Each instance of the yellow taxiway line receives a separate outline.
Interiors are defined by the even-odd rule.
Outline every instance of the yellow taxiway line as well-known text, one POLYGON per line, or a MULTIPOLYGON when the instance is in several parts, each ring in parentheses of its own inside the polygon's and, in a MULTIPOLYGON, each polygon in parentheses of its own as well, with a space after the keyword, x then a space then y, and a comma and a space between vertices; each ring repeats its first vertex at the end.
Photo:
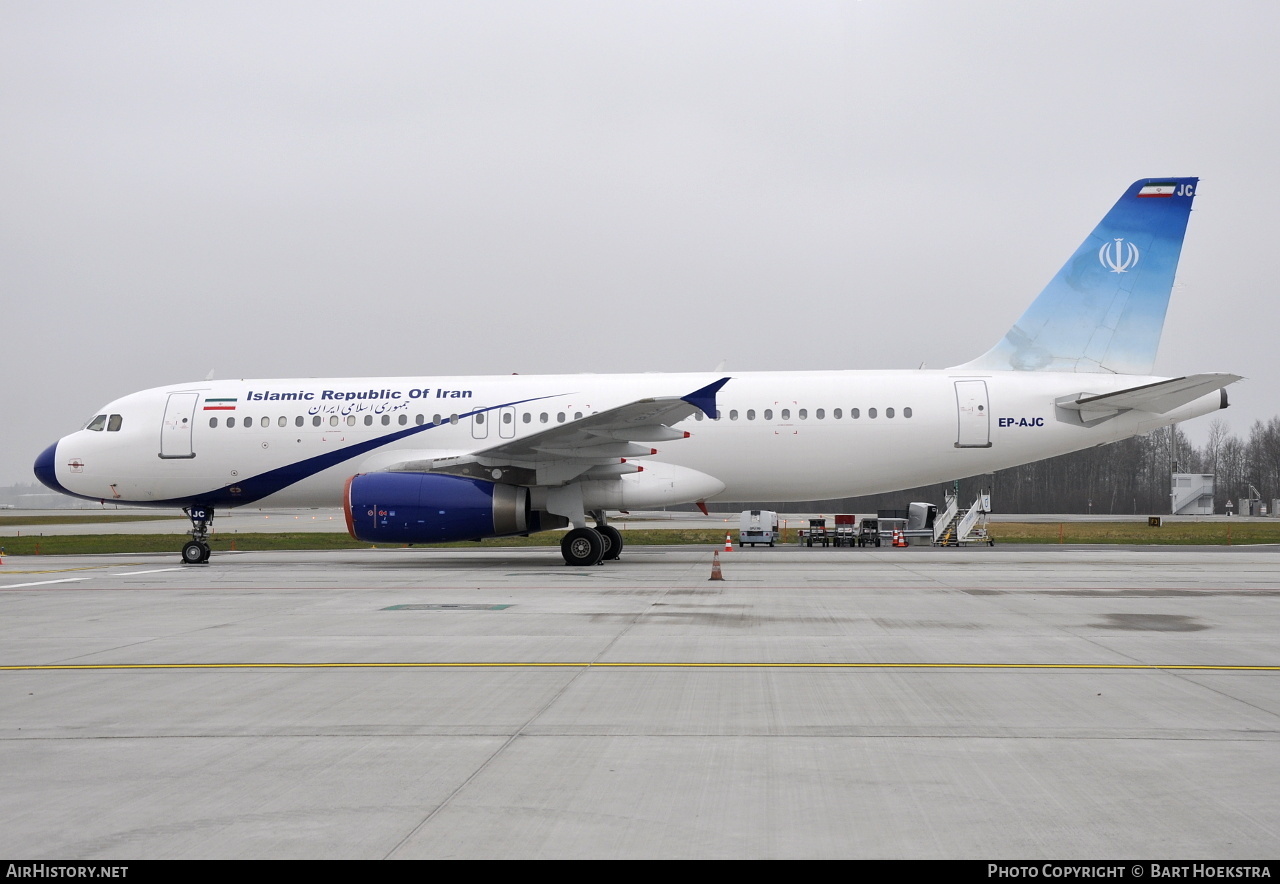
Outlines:
POLYGON ((819 663, 633 662, 456 662, 209 663, 101 664, 0 665, 0 671, 83 671, 138 670, 235 669, 345 669, 412 668, 434 669, 451 668, 661 668, 684 669, 814 669, 951 669, 962 670, 985 669, 1093 670, 1202 671, 1280 671, 1280 665, 1145 664, 968 663, 819 663))

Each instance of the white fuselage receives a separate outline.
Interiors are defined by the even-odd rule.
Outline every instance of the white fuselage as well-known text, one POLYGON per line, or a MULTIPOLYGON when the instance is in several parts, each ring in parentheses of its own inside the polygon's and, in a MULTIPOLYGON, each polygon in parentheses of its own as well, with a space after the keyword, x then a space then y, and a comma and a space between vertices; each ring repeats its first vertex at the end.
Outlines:
MULTIPOLYGON (((682 396, 719 378, 719 374, 645 374, 212 381, 157 388, 129 395, 102 408, 103 415, 119 415, 118 429, 84 429, 60 439, 51 456, 58 485, 78 496, 143 505, 178 506, 217 494, 221 505, 338 506, 346 479, 400 462, 467 454, 645 397, 682 396)), ((688 418, 678 425, 690 438, 654 444, 658 453, 633 461, 660 470, 663 464, 688 468, 719 480, 710 495, 705 485, 681 499, 762 500, 826 499, 882 492, 979 474, 1128 437, 1218 409, 1223 399, 1217 391, 1162 415, 1130 410, 1086 426, 1075 413, 1054 406, 1061 397, 1114 392, 1160 379, 1104 373, 903 371, 761 372, 734 374, 717 396, 719 419, 688 418)), ((631 507, 674 502, 669 490, 664 498, 628 500, 631 507)))

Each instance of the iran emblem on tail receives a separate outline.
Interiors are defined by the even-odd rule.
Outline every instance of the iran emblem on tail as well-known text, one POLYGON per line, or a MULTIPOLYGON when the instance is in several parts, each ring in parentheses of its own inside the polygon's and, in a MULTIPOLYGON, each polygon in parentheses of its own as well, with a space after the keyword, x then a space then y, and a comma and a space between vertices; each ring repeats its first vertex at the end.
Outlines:
POLYGON ((1113 243, 1104 244, 1099 251, 1099 259, 1103 266, 1108 268, 1115 273, 1122 273, 1126 272, 1138 263, 1140 255, 1138 247, 1133 242, 1127 242, 1122 238, 1116 238, 1113 243))

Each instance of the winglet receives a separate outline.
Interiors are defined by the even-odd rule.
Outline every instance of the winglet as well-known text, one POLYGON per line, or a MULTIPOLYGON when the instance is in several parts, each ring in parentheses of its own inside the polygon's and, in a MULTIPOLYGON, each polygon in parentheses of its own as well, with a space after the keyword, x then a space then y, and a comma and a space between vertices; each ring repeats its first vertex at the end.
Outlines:
POLYGON ((684 396, 682 400, 699 409, 709 418, 714 419, 716 415, 717 409, 715 397, 721 388, 729 381, 731 377, 726 377, 684 396))

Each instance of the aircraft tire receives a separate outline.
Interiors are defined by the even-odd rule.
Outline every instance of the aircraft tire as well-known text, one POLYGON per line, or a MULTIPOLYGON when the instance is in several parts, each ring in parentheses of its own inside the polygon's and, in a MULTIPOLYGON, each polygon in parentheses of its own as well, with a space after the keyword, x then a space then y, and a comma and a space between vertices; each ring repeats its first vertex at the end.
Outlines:
POLYGON ((183 547, 181 552, 183 564, 199 564, 208 561, 209 549, 205 545, 193 540, 188 542, 183 547))
POLYGON ((606 543, 606 548, 602 556, 602 560, 616 560, 620 558, 620 554, 624 544, 621 532, 609 525, 606 525, 596 529, 606 543))
POLYGON ((598 532, 590 528, 577 528, 568 532, 563 539, 561 545, 562 555, 567 565, 580 566, 588 566, 600 563, 605 552, 605 542, 598 532))

